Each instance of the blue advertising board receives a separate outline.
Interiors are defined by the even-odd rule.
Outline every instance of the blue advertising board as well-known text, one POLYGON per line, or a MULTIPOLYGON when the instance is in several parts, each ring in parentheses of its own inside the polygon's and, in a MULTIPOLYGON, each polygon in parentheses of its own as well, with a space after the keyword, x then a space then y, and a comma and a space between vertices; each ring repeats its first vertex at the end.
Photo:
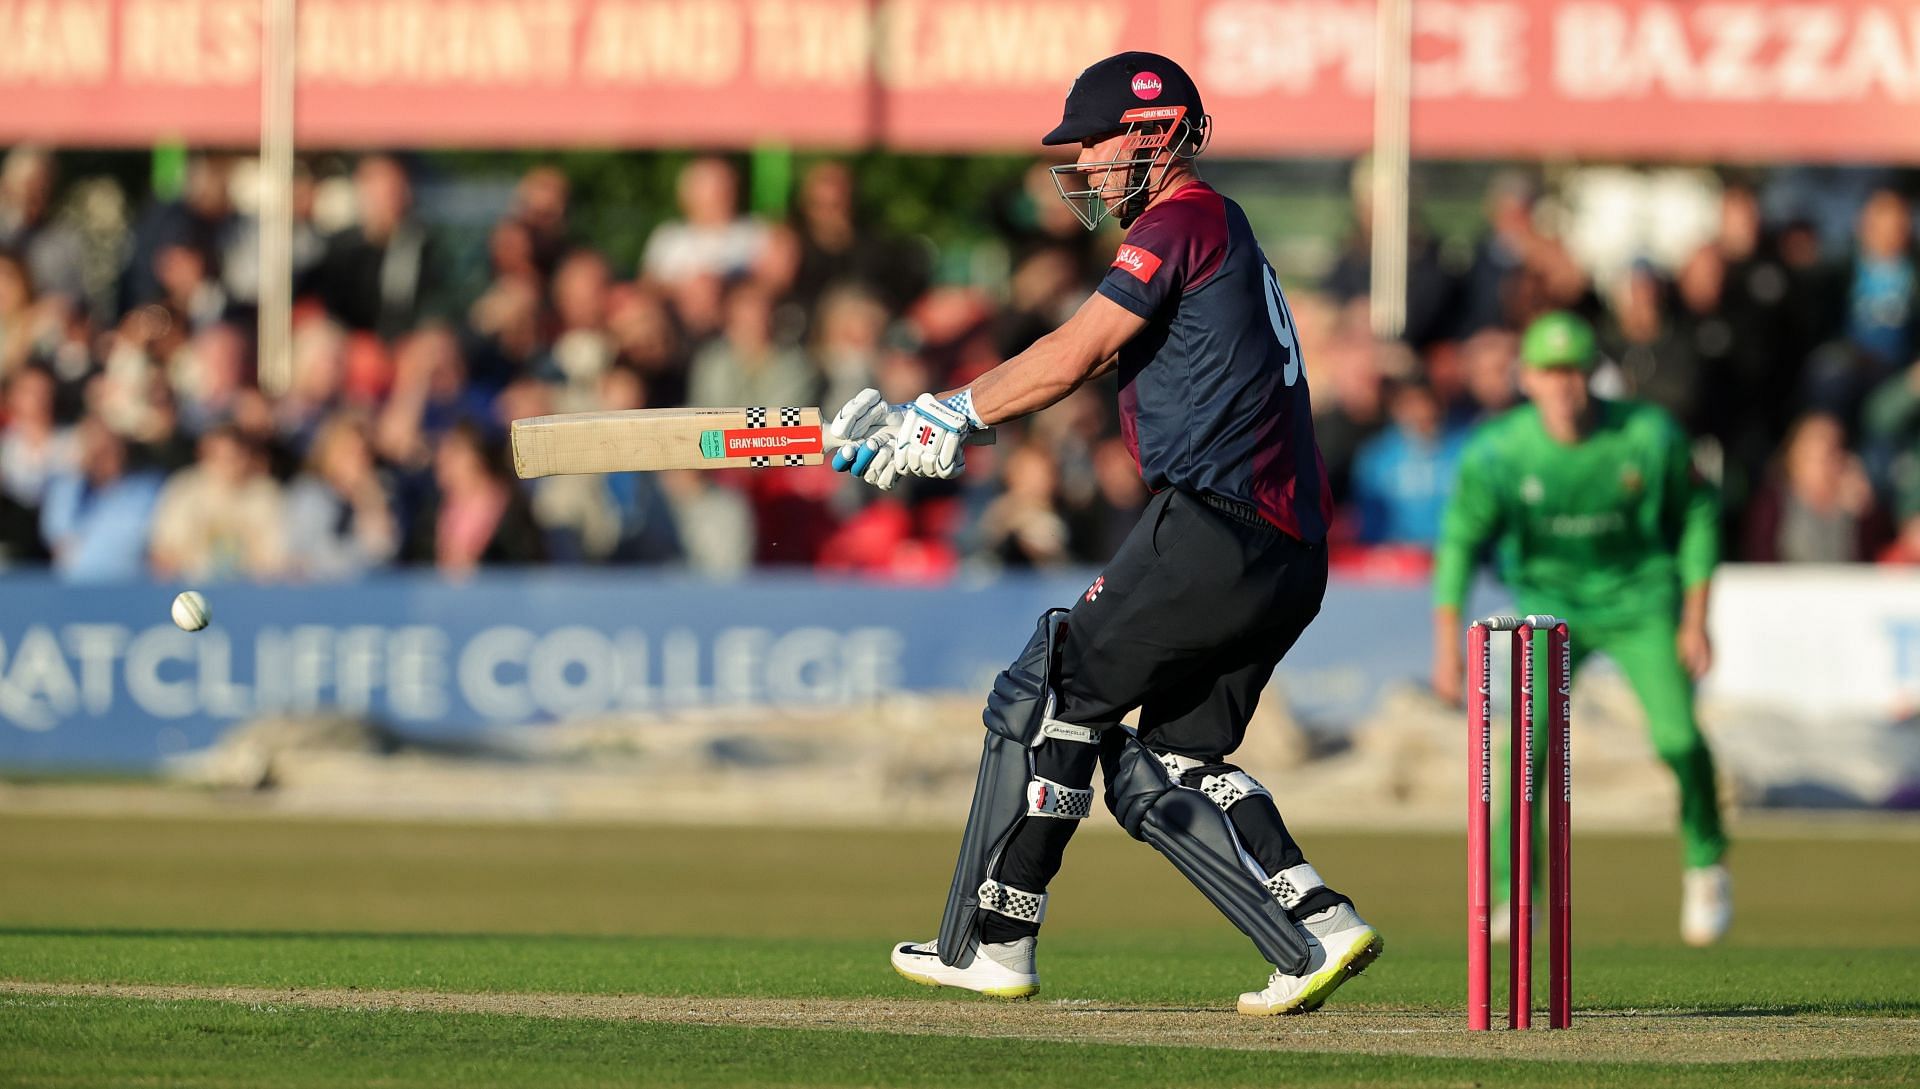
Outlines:
MULTIPOLYGON (((731 583, 626 571, 542 571, 447 583, 431 575, 396 575, 340 586, 208 586, 214 624, 197 634, 178 630, 167 618, 174 585, 73 586, 38 577, 0 579, 0 767, 149 766, 167 754, 207 745, 232 724, 269 712, 337 709, 378 719, 413 737, 457 738, 490 727, 607 713, 703 706, 845 705, 900 691, 984 692, 993 675, 1021 649, 1044 608, 1069 605, 1086 587, 1091 575, 1013 578, 925 587, 795 576, 759 576, 731 583)), ((1384 682, 1423 675, 1428 658, 1425 586, 1335 583, 1320 617, 1280 671, 1295 712, 1311 720, 1347 723, 1366 711, 1384 682)))

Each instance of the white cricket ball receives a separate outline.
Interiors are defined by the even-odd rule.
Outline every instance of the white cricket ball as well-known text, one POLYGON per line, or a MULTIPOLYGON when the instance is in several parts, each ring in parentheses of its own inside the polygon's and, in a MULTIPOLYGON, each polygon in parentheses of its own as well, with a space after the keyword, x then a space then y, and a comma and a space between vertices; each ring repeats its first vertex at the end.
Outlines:
POLYGON ((199 631, 209 624, 211 617, 210 607, 203 595, 196 591, 189 590, 178 594, 172 602, 171 617, 176 626, 186 631, 199 631))

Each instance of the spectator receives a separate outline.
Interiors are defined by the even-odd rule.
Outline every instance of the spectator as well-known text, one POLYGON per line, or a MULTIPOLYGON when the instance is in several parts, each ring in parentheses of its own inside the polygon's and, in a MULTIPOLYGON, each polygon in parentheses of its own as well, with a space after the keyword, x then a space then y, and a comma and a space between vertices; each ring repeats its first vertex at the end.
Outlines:
POLYGON ((1384 424, 1384 383, 1380 360, 1395 357, 1391 346, 1376 346, 1362 330, 1350 327, 1330 341, 1315 374, 1317 388, 1327 391, 1318 404, 1326 407, 1315 413, 1315 432, 1329 476, 1330 487, 1336 501, 1344 503, 1349 495, 1352 464, 1362 443, 1384 424))
POLYGON ((860 288, 848 286, 829 291, 821 300, 815 330, 813 356, 815 368, 826 384, 819 398, 822 405, 840 405, 874 383, 888 322, 887 311, 877 298, 860 288))
POLYGON ((57 475, 50 481, 41 518, 41 533, 52 554, 54 569, 64 579, 75 582, 133 581, 146 572, 149 533, 163 481, 160 472, 130 468, 125 442, 97 418, 87 417, 77 425, 78 468, 57 475))
POLYGON ((338 412, 321 424, 312 443, 306 469, 289 488, 286 507, 292 573, 312 580, 333 581, 358 577, 389 564, 397 555, 401 541, 393 499, 374 458, 369 426, 360 417, 338 412))
POLYGON ((22 259, 7 251, 0 249, 0 382, 26 362, 34 345, 36 330, 34 291, 30 272, 22 259))
POLYGON ((171 476, 159 495, 152 523, 151 564, 157 578, 205 581, 237 577, 258 580, 272 580, 288 573, 285 508, 281 487, 266 473, 264 452, 235 426, 222 424, 201 436, 197 463, 171 476))
POLYGON ((306 455, 323 423, 340 407, 347 371, 347 337, 338 324, 316 314, 294 327, 290 352, 292 365, 288 389, 274 405, 275 430, 280 440, 299 454, 306 455))
POLYGON ((1511 331, 1490 326, 1468 338, 1462 346, 1461 352, 1467 390, 1472 402, 1459 422, 1470 424, 1481 422, 1516 405, 1521 397, 1518 387, 1518 337, 1511 331))
POLYGON ((411 217, 412 191, 407 175, 397 161, 385 155, 371 155, 361 160, 353 176, 359 216, 358 224, 328 238, 324 254, 315 273, 315 289, 330 314, 351 330, 370 330, 389 340, 415 327, 429 313, 441 284, 437 252, 424 227, 411 217))
MULTIPOLYGON (((1707 360, 1702 382, 1715 392, 1711 403, 1721 419, 1715 432, 1746 476, 1760 472, 1769 448, 1801 408, 1794 395, 1800 389, 1805 347, 1796 343, 1796 327, 1784 302, 1792 279, 1764 230, 1758 200, 1750 187, 1733 183, 1722 192, 1721 229, 1713 244, 1721 265, 1719 299, 1715 311, 1724 322, 1727 336, 1725 351, 1707 360)), ((1850 420, 1861 391, 1856 390, 1828 406, 1850 420)))
POLYGON ((611 274, 604 257, 592 250, 579 250, 567 256, 560 264, 553 279, 553 301, 558 330, 544 366, 545 377, 558 380, 569 392, 561 398, 563 409, 576 403, 585 406, 593 400, 600 380, 615 354, 614 342, 606 330, 611 274))
POLYGON ((52 203, 56 181, 55 166, 51 153, 41 148, 23 145, 13 148, 0 163, 0 251, 9 251, 26 264, 26 280, 43 293, 64 296, 77 305, 87 301, 83 240, 76 230, 54 219, 52 203))
POLYGON ((496 280, 474 304, 469 314, 466 353, 472 360, 471 372, 477 385, 486 390, 499 390, 521 377, 534 373, 545 344, 542 332, 541 293, 539 282, 530 276, 508 275, 496 280))
POLYGON ((689 377, 689 403, 698 406, 795 405, 816 404, 821 379, 800 351, 773 341, 772 301, 764 289, 748 282, 736 286, 727 298, 725 324, 721 338, 696 356, 689 377))
POLYGON ((14 374, 5 385, 5 428, 0 433, 0 495, 34 516, 39 509, 48 480, 54 475, 72 469, 76 453, 73 435, 55 420, 55 384, 50 374, 42 368, 27 367, 14 374))
MULTIPOLYGON (((1454 335, 1459 316, 1459 284, 1443 263, 1439 244, 1415 213, 1410 218, 1410 236, 1407 256, 1404 340, 1420 351, 1454 335)), ((1372 274, 1373 192, 1371 162, 1364 162, 1356 166, 1349 180, 1354 222, 1346 243, 1323 283, 1323 289, 1339 306, 1370 298, 1372 274)))
POLYGON ((1619 396, 1650 402, 1663 408, 1691 432, 1697 432, 1701 421, 1700 402, 1702 378, 1690 338, 1668 317, 1664 285, 1653 266, 1640 261, 1631 268, 1614 294, 1611 321, 1602 329, 1602 350, 1617 371, 1623 387, 1619 396))
POLYGON ((1511 170, 1495 177, 1489 186, 1485 204, 1488 229, 1475 246, 1474 257, 1463 284, 1456 335, 1466 336, 1492 325, 1516 329, 1541 312, 1578 307, 1588 289, 1586 276, 1559 241, 1542 231, 1535 220, 1540 193, 1532 176, 1511 170))
POLYGON ((182 242, 167 242, 155 253, 153 274, 159 293, 155 300, 183 330, 199 330, 221 320, 227 311, 227 297, 218 280, 211 274, 209 257, 202 251, 182 242))
POLYGON ((1920 512, 1920 360, 1881 384, 1867 400, 1863 417, 1866 458, 1879 484, 1892 495, 1896 510, 1902 518, 1920 512))
POLYGON ((1859 459, 1847 451, 1841 422, 1829 415, 1811 414, 1796 422, 1785 440, 1774 472, 1755 496, 1747 518, 1745 558, 1751 562, 1850 563, 1874 559, 1892 534, 1859 459))
POLYGON ((1352 500, 1359 510, 1359 539, 1365 544, 1409 544, 1432 548, 1438 538, 1440 523, 1465 441, 1465 431, 1447 428, 1440 403, 1430 387, 1417 380, 1397 383, 1389 399, 1390 426, 1361 446, 1353 466, 1352 500))
POLYGON ((1068 527, 1055 506, 1058 475, 1052 456, 1042 447, 1028 442, 1012 452, 1007 458, 1005 470, 1005 491, 984 510, 976 530, 976 554, 996 566, 1019 569, 1056 567, 1065 562, 1068 554, 1068 527))
MULTIPOLYGON (((316 185, 308 165, 303 160, 295 160, 290 188, 292 282, 296 297, 307 294, 313 277, 325 253, 326 241, 314 220, 316 185)), ((259 268, 260 220, 257 213, 238 217, 226 235, 219 259, 222 286, 226 296, 249 307, 258 303, 260 283, 259 268)))
POLYGON ((642 278, 674 288, 701 275, 723 279, 745 273, 754 263, 765 241, 765 228, 755 220, 739 214, 739 182, 733 166, 718 157, 703 157, 690 162, 682 171, 678 183, 678 200, 682 218, 659 225, 649 238, 642 259, 642 278))
POLYGON ((1856 256, 1844 279, 1846 296, 1840 335, 1818 347, 1807 361, 1805 398, 1812 407, 1839 415, 1850 423, 1865 397, 1908 360, 1916 345, 1914 331, 1920 320, 1920 283, 1916 283, 1912 243, 1912 219, 1906 203, 1897 193, 1885 189, 1874 192, 1858 216, 1856 256))
POLYGON ((47 484, 69 467, 75 453, 71 437, 55 426, 53 415, 52 380, 45 371, 28 365, 0 383, 5 395, 0 422, 0 568, 20 564, 44 562, 47 556, 39 525, 47 484))
MULTIPOLYGON (((100 408, 110 426, 124 435, 133 425, 131 416, 144 410, 150 386, 168 384, 173 380, 161 362, 181 354, 187 339, 184 332, 163 307, 146 305, 124 314, 110 331, 96 339, 100 350, 100 408)), ((94 336, 85 316, 69 315, 62 350, 71 369, 83 373, 92 372, 94 344, 87 343, 94 336)))
POLYGON ((181 418, 187 430, 197 435, 233 421, 248 385, 250 367, 248 358, 249 340, 239 328, 227 324, 215 324, 197 334, 186 350, 177 356, 172 367, 171 383, 179 400, 181 418))
POLYGON ((801 267, 802 249, 798 234, 790 225, 778 224, 768 230, 766 242, 745 278, 764 288, 775 301, 775 328, 782 339, 797 342, 806 338, 817 309, 818 294, 828 286, 803 280, 801 267))
POLYGON ((793 221, 800 249, 796 283, 801 302, 809 312, 816 310, 823 292, 838 285, 857 285, 880 300, 895 315, 923 293, 929 283, 925 254, 910 244, 884 236, 862 221, 859 212, 856 174, 843 162, 829 160, 814 164, 803 175, 796 200, 793 221))
POLYGON ((715 485, 711 473, 695 470, 678 470, 660 474, 680 537, 685 561, 695 573, 714 578, 737 577, 749 568, 755 554, 758 532, 751 504, 737 491, 715 485))
POLYGON ((513 218, 505 218, 496 223, 490 233, 487 246, 489 267, 495 280, 514 278, 536 281, 544 280, 546 276, 540 264, 533 231, 525 223, 513 218))
POLYGON ((178 199, 160 202, 149 208, 136 225, 118 291, 119 312, 124 313, 134 308, 163 300, 167 291, 161 280, 161 250, 180 246, 197 254, 204 277, 217 280, 221 273, 218 257, 228 249, 235 222, 228 187, 228 170, 225 161, 200 154, 189 161, 183 191, 178 199))
POLYGON ((612 292, 609 313, 609 330, 615 344, 617 361, 636 370, 645 381, 649 403, 665 406, 687 403, 687 363, 679 333, 666 303, 655 293, 633 285, 623 285, 612 292))
POLYGON ((1916 351, 1916 323, 1920 321, 1920 278, 1916 278, 1912 214, 1905 199, 1890 189, 1874 191, 1860 212, 1857 230, 1857 250, 1849 280, 1845 334, 1852 346, 1885 370, 1911 359, 1916 351))
POLYGON ((416 519, 405 550, 409 562, 432 565, 443 575, 458 577, 470 575, 481 565, 518 565, 538 562, 545 557, 540 535, 525 498, 506 477, 500 460, 480 428, 463 421, 444 433, 436 444, 433 461, 436 490, 416 519))
POLYGON ((532 267, 543 279, 553 275, 570 245, 568 221, 571 185, 566 175, 553 166, 538 166, 528 171, 516 186, 513 211, 509 221, 524 228, 532 267))
POLYGON ((989 205, 996 230, 1007 242, 1017 265, 1039 250, 1057 249, 1072 258, 1075 282, 1092 281, 1112 258, 1111 238, 1086 231, 1071 208, 1059 198, 1049 160, 1036 162, 1024 172, 1017 186, 1010 187, 995 195, 989 205))
POLYGON ((1010 279, 1007 304, 994 320, 996 348, 1002 357, 1014 356, 1063 323, 1086 298, 1088 288, 1079 278, 1078 265, 1072 252, 1062 247, 1054 246, 1036 249, 1016 266, 1010 279))
MULTIPOLYGON (((369 156, 349 183, 296 181, 297 236, 333 263, 314 269, 315 315, 297 319, 291 387, 266 393, 255 387, 251 326, 242 313, 255 291, 253 219, 233 219, 223 158, 193 156, 180 199, 148 203, 131 240, 114 236, 111 181, 81 180, 65 217, 50 216, 51 160, 27 150, 0 173, 0 224, 14 229, 29 206, 40 237, 69 236, 89 261, 125 250, 126 306, 99 311, 38 287, 30 253, 0 254, 0 382, 27 366, 52 377, 51 420, 93 419, 120 437, 126 464, 206 476, 194 436, 230 425, 280 480, 299 474, 307 503, 350 456, 312 447, 346 405, 366 412, 398 528, 445 504, 435 490, 442 437, 464 423, 495 444, 508 418, 604 406, 832 402, 871 382, 897 399, 961 384, 1056 326, 1111 256, 1111 240, 1083 232, 1042 165, 992 202, 1001 236, 954 255, 952 273, 986 281, 924 289, 925 253, 866 219, 847 166, 827 160, 804 170, 787 221, 767 228, 739 211, 740 182, 727 160, 703 157, 682 171, 678 218, 647 239, 641 282, 615 284, 603 259, 569 239, 569 179, 551 166, 528 170, 486 242, 492 278, 457 327, 420 323, 444 289, 427 232, 411 217, 408 181, 390 157, 369 156), (335 221, 348 189, 358 192, 363 222, 323 243, 310 224, 335 221)), ((1818 473, 1771 464, 1791 418, 1823 408, 1847 431, 1859 423, 1866 476, 1902 516, 1920 506, 1920 381, 1888 369, 1917 350, 1910 209, 1891 189, 1849 208, 1859 240, 1857 257, 1829 267, 1806 220, 1770 232, 1749 187, 1726 185, 1715 237, 1684 260, 1670 289, 1650 267, 1634 266, 1602 307, 1551 228, 1554 212, 1530 177, 1505 173, 1488 190, 1488 224, 1467 280, 1455 280, 1430 245, 1415 245, 1408 336, 1425 344, 1374 341, 1366 318, 1367 190, 1356 172, 1357 229, 1324 294, 1294 298, 1295 329, 1316 386, 1319 438, 1340 500, 1345 531, 1378 536, 1382 484, 1405 483, 1398 452, 1436 397, 1439 435, 1517 404, 1512 321, 1562 300, 1599 309, 1611 362, 1595 380, 1666 407, 1695 432, 1702 470, 1722 479, 1734 552, 1758 524, 1820 525, 1840 517, 1819 503, 1818 473), (1439 296, 1439 327, 1479 330, 1461 340, 1423 330, 1439 296)), ((959 521, 1017 490, 1065 521, 1066 562, 1102 554, 1142 488, 1111 414, 1070 398, 997 447, 973 451, 963 481, 915 488, 886 509, 827 472, 555 480, 535 487, 547 555, 565 562, 655 562, 673 557, 671 526, 699 571, 728 572, 747 562, 820 563, 825 540, 865 550, 846 569, 930 577, 953 568, 959 521)), ((0 517, 0 560, 41 550, 41 518, 10 497, 11 523, 0 517)), ((0 435, 7 458, 40 443, 33 413, 0 435)), ((1847 513, 1877 540, 1885 520, 1847 513)))
POLYGON ((1150 494, 1141 478, 1138 466, 1121 437, 1111 437, 1104 440, 1094 449, 1092 462, 1101 500, 1102 522, 1082 535, 1088 538, 1085 547, 1077 549, 1081 555, 1111 556, 1137 522, 1150 494))
MULTIPOLYGON (((672 510, 657 474, 637 472, 547 477, 534 483, 533 514, 545 533, 549 557, 555 561, 658 564, 680 558, 681 546, 672 510)), ((599 377, 597 409, 613 411, 647 408, 645 379, 631 367, 616 364, 599 377)))
MULTIPOLYGON (((1094 554, 1088 547, 1089 540, 1098 535, 1096 506, 1101 492, 1094 454, 1103 437, 1111 431, 1116 423, 1098 389, 1086 384, 1058 402, 1028 418, 1027 442, 1044 448, 1051 457, 1054 472, 1053 507, 1065 521, 1071 558, 1089 564, 1103 564, 1111 555, 1094 554)), ((1001 465, 1001 476, 1013 466, 1001 465)))
POLYGON ((171 474, 192 464, 198 454, 195 438, 182 427, 172 389, 164 383, 154 381, 146 389, 145 403, 138 412, 130 416, 126 428, 116 430, 128 443, 128 457, 131 464, 141 469, 171 474))
POLYGON ((445 327, 427 326, 403 339, 397 349, 395 386, 376 424, 376 444, 383 458, 403 470, 425 470, 442 435, 455 426, 467 424, 484 427, 491 423, 490 397, 467 384, 464 362, 457 338, 445 327))

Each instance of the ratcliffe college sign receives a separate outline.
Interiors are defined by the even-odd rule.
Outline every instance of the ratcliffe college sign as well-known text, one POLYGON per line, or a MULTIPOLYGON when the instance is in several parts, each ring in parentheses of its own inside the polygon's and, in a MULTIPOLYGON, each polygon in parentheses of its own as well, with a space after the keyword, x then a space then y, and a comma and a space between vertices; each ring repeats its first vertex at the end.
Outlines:
MULTIPOLYGON (((1154 49, 1187 60, 1217 120, 1218 150, 1243 154, 1355 153, 1370 143, 1374 0, 298 0, 299 138, 308 145, 748 145, 766 142, 998 150, 1032 147, 1071 79, 1090 60, 1127 48, 1154 49)), ((1920 162, 1920 0, 1715 0, 1419 0, 1414 5, 1414 150, 1429 155, 1603 156, 1920 162)), ((259 135, 259 0, 0 0, 0 139, 119 145, 174 138, 202 144, 251 144, 259 135)))

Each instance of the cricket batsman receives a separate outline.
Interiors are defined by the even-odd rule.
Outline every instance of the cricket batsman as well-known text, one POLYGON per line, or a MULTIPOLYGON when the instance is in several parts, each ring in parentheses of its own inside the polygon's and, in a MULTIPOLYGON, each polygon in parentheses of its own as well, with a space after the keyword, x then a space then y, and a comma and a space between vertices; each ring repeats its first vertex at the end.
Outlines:
MULTIPOLYGON (((1558 311, 1533 321, 1522 337, 1523 386, 1531 402, 1488 421, 1470 437, 1443 524, 1436 557, 1434 691, 1458 704, 1463 682, 1461 611, 1478 557, 1491 547, 1520 612, 1549 614, 1570 620, 1574 669, 1593 652, 1603 653, 1621 668, 1644 708, 1654 749, 1678 780, 1685 865, 1681 933, 1688 944, 1709 945, 1723 937, 1732 917, 1731 886, 1712 755, 1694 717, 1693 685, 1712 664, 1706 623, 1709 584, 1718 553, 1718 495, 1692 471, 1687 436, 1669 415, 1652 405, 1595 398, 1587 387, 1596 352, 1593 328, 1575 315, 1558 311)), ((1505 887, 1510 867, 1507 804, 1503 794, 1494 841, 1494 887, 1505 887)), ((1497 939, 1511 916, 1504 906, 1494 912, 1497 939)))
POLYGON ((1179 65, 1159 54, 1129 51, 1095 63, 1078 77, 1046 145, 1079 145, 1077 162, 1053 168, 1057 190, 1089 230, 1112 215, 1128 230, 1097 290, 1063 326, 965 387, 890 406, 869 389, 842 407, 829 428, 842 443, 834 464, 885 490, 903 475, 949 478, 960 473, 966 434, 1042 410, 1088 381, 1118 369, 1122 434, 1154 496, 1114 557, 1071 609, 1049 610, 1014 663, 998 676, 984 712, 986 739, 975 792, 937 940, 894 946, 892 966, 912 981, 1016 998, 1039 990, 1035 951, 1051 884, 1076 825, 1091 813, 1095 764, 1103 769, 1106 805, 1127 831, 1157 849, 1252 941, 1274 970, 1265 988, 1239 996, 1238 1011, 1255 1016, 1312 1011, 1381 952, 1381 938, 1308 862, 1266 788, 1231 761, 1269 676, 1319 610, 1327 581, 1328 486, 1310 415, 1307 377, 1285 297, 1240 207, 1200 179, 1195 163, 1210 134, 1199 91, 1179 65), (1137 707, 1138 733, 1120 724, 1137 707))

